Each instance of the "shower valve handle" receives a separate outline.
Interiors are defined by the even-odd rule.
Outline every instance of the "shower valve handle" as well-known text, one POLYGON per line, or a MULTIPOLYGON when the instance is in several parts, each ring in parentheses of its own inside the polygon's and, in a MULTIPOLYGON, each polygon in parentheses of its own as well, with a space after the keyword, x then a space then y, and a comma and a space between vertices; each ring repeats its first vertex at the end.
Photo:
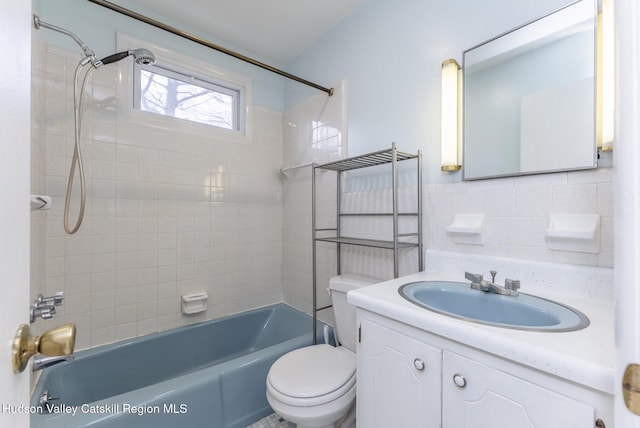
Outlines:
POLYGON ((62 291, 57 291, 53 296, 47 297, 43 297, 40 294, 36 300, 41 306, 61 306, 64 299, 64 292, 62 291))
POLYGON ((30 308, 30 322, 33 323, 37 317, 41 317, 43 319, 51 319, 56 313, 55 306, 61 306, 64 299, 64 291, 58 291, 53 296, 43 297, 41 294, 37 296, 30 308))

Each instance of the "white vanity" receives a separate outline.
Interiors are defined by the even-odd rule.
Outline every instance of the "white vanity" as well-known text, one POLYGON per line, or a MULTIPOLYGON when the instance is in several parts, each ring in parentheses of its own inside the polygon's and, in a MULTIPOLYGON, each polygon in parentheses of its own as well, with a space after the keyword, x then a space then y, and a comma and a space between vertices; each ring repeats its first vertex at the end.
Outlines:
POLYGON ((348 301, 358 307, 357 325, 359 329, 357 386, 357 421, 360 428, 416 427, 473 428, 580 428, 613 426, 614 361, 613 306, 612 302, 555 294, 531 289, 523 282, 521 292, 539 296, 578 309, 590 319, 590 325, 582 330, 563 332, 525 331, 485 325, 458 319, 417 306, 401 296, 397 290, 404 284, 417 281, 465 281, 462 271, 458 276, 421 273, 381 283, 348 293, 348 301))

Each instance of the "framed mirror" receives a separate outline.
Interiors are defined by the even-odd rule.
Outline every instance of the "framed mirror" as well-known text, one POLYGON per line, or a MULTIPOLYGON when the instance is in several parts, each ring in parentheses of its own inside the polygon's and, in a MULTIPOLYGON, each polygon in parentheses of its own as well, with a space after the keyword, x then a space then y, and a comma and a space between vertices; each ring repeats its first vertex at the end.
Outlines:
POLYGON ((463 179, 468 180, 593 168, 597 167, 596 128, 596 46, 597 0, 580 0, 552 13, 474 47, 463 53, 464 88, 463 93, 463 179))

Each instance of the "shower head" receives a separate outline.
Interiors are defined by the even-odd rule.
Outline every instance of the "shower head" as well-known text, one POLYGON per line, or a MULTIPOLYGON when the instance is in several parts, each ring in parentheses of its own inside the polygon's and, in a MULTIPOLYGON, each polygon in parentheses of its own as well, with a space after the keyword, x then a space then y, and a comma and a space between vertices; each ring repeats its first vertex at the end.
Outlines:
POLYGON ((139 48, 139 49, 124 51, 110 55, 104 58, 100 62, 105 65, 122 60, 130 55, 134 57, 135 63, 143 65, 151 65, 155 64, 156 60, 152 52, 148 50, 143 48, 139 48))
POLYGON ((153 65, 156 63, 156 59, 153 53, 145 48, 139 48, 131 51, 133 56, 136 63, 142 65, 153 65))

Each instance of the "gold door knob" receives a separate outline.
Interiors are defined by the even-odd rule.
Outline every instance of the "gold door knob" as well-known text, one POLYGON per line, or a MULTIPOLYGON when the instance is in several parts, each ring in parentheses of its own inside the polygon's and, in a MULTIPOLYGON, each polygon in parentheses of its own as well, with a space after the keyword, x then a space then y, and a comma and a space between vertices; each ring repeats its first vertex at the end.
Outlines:
POLYGON ((623 397, 625 404, 630 411, 636 415, 640 415, 640 364, 629 364, 624 372, 623 381, 623 397))
POLYGON ((48 356, 63 356, 73 354, 75 343, 75 339, 76 329, 75 324, 68 324, 53 328, 44 333, 40 336, 32 336, 28 324, 22 324, 18 329, 13 342, 12 359, 12 364, 14 373, 18 373, 23 371, 31 357, 37 353, 48 356))

